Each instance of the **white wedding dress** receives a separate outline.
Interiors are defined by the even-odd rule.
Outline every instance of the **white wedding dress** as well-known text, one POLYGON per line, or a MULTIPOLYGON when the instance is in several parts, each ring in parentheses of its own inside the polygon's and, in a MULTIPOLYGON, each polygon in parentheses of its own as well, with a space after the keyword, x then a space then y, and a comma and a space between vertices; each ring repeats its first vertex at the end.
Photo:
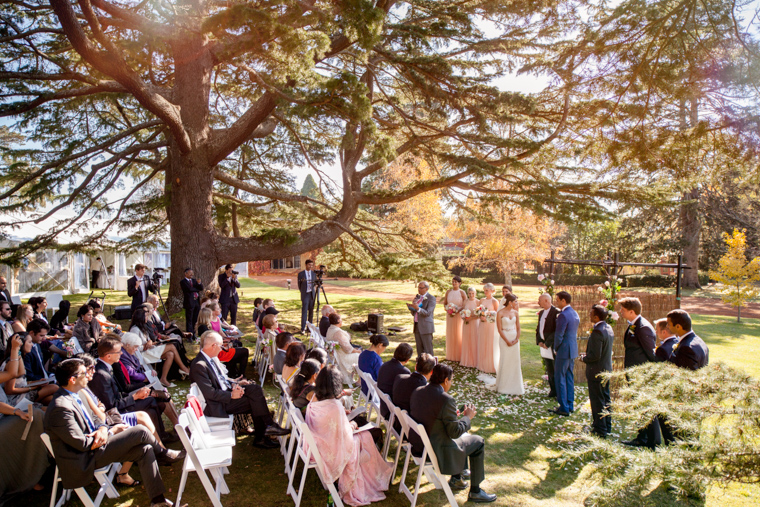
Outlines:
MULTIPOLYGON (((500 335, 498 340, 500 355, 495 388, 501 394, 524 395, 524 388, 521 367, 520 345, 519 341, 511 347, 507 345, 503 338, 500 335)), ((516 324, 516 317, 502 317, 502 328, 506 337, 511 341, 515 340, 517 335, 516 324)))

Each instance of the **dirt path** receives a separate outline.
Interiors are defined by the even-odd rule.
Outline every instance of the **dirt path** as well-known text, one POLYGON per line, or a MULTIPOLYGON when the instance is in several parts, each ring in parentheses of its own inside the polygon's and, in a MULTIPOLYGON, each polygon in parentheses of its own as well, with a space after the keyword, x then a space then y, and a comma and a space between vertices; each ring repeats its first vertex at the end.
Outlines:
MULTIPOLYGON (((718 299, 686 296, 682 298, 681 308, 692 314, 727 316, 736 316, 736 309, 718 299)), ((385 292, 334 285, 325 280, 325 288, 328 293, 347 295, 352 295, 404 301, 410 301, 411 295, 385 292)), ((291 278, 291 287, 296 290, 296 282, 295 275, 289 277, 285 275, 268 275, 255 277, 261 282, 278 287, 287 288, 287 279, 291 278)), ((742 317, 760 319, 760 303, 749 303, 742 311, 742 317)), ((533 301, 520 301, 521 306, 530 309, 538 309, 537 303, 533 301)))

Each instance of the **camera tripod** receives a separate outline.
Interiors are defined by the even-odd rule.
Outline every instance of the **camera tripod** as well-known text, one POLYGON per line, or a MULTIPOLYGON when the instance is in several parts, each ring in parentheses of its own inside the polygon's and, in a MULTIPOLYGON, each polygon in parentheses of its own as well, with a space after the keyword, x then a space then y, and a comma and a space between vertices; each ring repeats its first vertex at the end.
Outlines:
POLYGON ((319 316, 320 300, 320 289, 324 298, 325 304, 329 305, 329 302, 327 298, 326 293, 323 286, 323 282, 320 277, 315 283, 316 287, 316 312, 319 316))

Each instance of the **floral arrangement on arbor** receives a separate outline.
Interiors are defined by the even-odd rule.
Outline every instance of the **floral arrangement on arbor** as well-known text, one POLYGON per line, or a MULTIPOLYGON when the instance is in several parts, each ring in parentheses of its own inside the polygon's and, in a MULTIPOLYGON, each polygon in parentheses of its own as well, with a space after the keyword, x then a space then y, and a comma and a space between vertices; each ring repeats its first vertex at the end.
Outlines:
POLYGON ((543 289, 539 289, 539 294, 545 294, 543 293, 549 294, 554 299, 555 290, 554 285, 555 281, 552 279, 550 273, 538 274, 538 280, 544 287, 543 289))
POLYGON ((606 322, 612 326, 614 326, 619 317, 618 313, 615 311, 615 307, 621 287, 620 282, 617 276, 613 276, 602 285, 598 287, 598 291, 602 293, 603 297, 599 304, 605 307, 608 311, 606 322))

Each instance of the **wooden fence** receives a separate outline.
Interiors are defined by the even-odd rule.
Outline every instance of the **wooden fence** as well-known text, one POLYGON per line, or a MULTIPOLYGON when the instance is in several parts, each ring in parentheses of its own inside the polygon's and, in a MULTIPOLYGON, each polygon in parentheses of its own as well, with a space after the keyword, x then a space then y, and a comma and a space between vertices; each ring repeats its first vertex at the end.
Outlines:
MULTIPOLYGON (((603 298, 602 293, 598 291, 598 285, 594 286, 574 286, 556 287, 556 292, 563 291, 569 292, 572 296, 572 307, 578 312, 580 319, 580 324, 578 332, 578 349, 579 353, 585 352, 592 326, 587 313, 593 305, 599 303, 603 298)), ((680 308, 680 304, 675 295, 669 295, 620 292, 617 300, 623 297, 632 296, 638 297, 642 304, 642 315, 651 322, 666 317, 667 313, 673 309, 680 308)), ((624 368, 624 347, 623 338, 628 325, 627 321, 621 317, 613 327, 615 338, 613 346, 613 369, 618 372, 624 368)), ((585 363, 577 359, 574 369, 575 383, 586 383, 585 363)))

